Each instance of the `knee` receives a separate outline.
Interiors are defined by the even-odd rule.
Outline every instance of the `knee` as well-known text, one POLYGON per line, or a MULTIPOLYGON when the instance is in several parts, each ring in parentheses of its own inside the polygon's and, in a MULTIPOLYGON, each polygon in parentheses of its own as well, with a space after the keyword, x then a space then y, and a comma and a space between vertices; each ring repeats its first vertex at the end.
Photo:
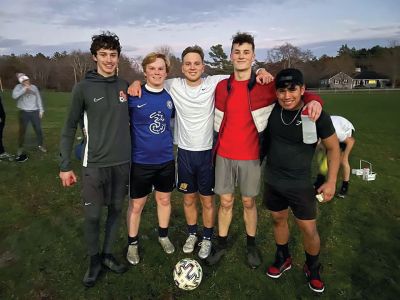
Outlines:
POLYGON ((234 198, 232 197, 227 197, 222 199, 221 200, 220 205, 223 209, 227 210, 231 210, 233 207, 234 198))
POLYGON ((170 197, 168 196, 161 196, 163 197, 159 197, 157 200, 157 203, 161 206, 170 206, 170 197))
POLYGON ((243 207, 246 209, 254 209, 255 207, 255 200, 252 198, 244 198, 243 201, 243 207))
POLYGON ((283 216, 274 216, 273 219, 273 224, 275 227, 286 226, 287 226, 287 218, 283 216))
POLYGON ((128 214, 132 215, 136 215, 141 214, 141 213, 143 209, 144 205, 142 205, 138 203, 136 203, 132 200, 131 199, 128 210, 128 214))

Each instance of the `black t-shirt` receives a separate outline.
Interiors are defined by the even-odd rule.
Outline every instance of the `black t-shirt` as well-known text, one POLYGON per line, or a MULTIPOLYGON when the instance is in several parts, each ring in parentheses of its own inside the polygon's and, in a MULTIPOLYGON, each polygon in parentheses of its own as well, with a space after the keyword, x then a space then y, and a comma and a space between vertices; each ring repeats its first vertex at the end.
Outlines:
MULTIPOLYGON (((316 144, 304 144, 303 139, 301 121, 301 112, 284 110, 277 102, 269 118, 265 139, 267 155, 265 179, 269 184, 277 186, 289 188, 294 187, 309 187, 311 182, 311 166, 312 160, 315 150, 316 144), (283 123, 282 118, 284 121, 287 125, 283 123)), ((330 137, 335 131, 330 116, 322 110, 320 118, 316 121, 317 132, 317 136, 322 139, 330 137)))

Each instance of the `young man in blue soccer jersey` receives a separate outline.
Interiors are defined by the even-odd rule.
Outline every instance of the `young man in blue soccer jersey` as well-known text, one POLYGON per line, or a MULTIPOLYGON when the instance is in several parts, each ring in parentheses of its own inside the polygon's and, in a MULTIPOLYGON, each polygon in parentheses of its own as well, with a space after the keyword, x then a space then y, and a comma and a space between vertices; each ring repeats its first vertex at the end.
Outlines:
POLYGON ((170 64, 166 56, 160 53, 149 53, 142 62, 146 83, 142 88, 142 98, 129 96, 128 100, 129 104, 131 134, 132 144, 132 157, 130 183, 130 200, 127 214, 128 240, 127 260, 134 266, 140 262, 139 249, 139 228, 142 211, 149 195, 154 187, 157 206, 159 242, 167 255, 172 253, 176 250, 168 237, 168 230, 171 211, 171 193, 175 186, 175 166, 173 150, 173 135, 171 125, 174 114, 174 107, 171 97, 164 88, 164 82, 169 70, 170 64))
POLYGON ((77 177, 72 169, 70 157, 77 128, 83 117, 85 132, 82 162, 82 192, 84 216, 84 226, 85 240, 90 258, 90 264, 83 279, 83 284, 88 287, 93 286, 97 280, 103 266, 116 273, 124 273, 128 268, 116 260, 112 254, 113 245, 117 235, 123 202, 126 196, 129 178, 130 144, 128 107, 126 91, 128 86, 127 82, 119 78, 116 74, 121 48, 118 36, 109 32, 106 32, 92 37, 91 52, 96 65, 96 70, 88 71, 84 79, 75 86, 72 92, 72 100, 68 115, 61 135, 60 148, 61 163, 59 176, 64 187, 73 186, 77 181, 77 177), (104 240, 101 255, 99 251, 100 224, 103 206, 107 206, 107 216, 104 231, 104 240))
MULTIPOLYGON (((324 284, 320 276, 320 264, 318 260, 320 251, 320 240, 316 224, 316 202, 314 189, 311 183, 311 164, 317 143, 311 144, 303 144, 303 138, 301 118, 301 111, 304 105, 303 97, 305 90, 303 75, 298 69, 284 69, 278 73, 275 80, 277 103, 271 112, 265 134, 266 157, 264 199, 266 206, 270 210, 273 221, 274 236, 277 248, 274 263, 267 269, 267 275, 272 278, 279 278, 283 272, 291 268, 292 262, 288 247, 289 235, 288 219, 290 207, 295 217, 296 222, 302 234, 306 260, 303 269, 307 277, 310 288, 315 292, 324 292, 324 284)), ((323 194, 323 202, 330 201, 335 193, 336 178, 339 166, 339 143, 331 120, 328 114, 323 111, 316 123, 317 134, 327 150, 329 170, 326 182, 319 187, 318 192, 323 194)))

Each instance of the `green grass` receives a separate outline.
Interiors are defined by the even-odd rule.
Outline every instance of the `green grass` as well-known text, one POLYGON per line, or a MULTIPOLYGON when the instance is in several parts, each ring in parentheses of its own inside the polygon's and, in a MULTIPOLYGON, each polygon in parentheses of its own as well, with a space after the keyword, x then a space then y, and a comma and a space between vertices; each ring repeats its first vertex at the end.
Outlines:
MULTIPOLYGON (((265 275, 267 265, 273 260, 275 248, 272 232, 272 225, 268 211, 263 208, 261 198, 257 199, 259 210, 259 220, 257 241, 263 255, 263 265, 255 270, 248 269, 245 262, 245 239, 241 203, 236 203, 230 232, 229 251, 217 267, 203 266, 204 276, 202 283, 196 290, 189 292, 182 291, 175 287, 172 278, 172 268, 178 260, 186 256, 181 249, 186 233, 181 197, 178 193, 173 192, 173 208, 171 220, 170 235, 178 250, 173 255, 165 256, 157 242, 157 223, 154 200, 149 201, 143 212, 141 228, 142 262, 122 275, 105 273, 94 288, 86 289, 80 283, 87 266, 86 250, 83 243, 82 218, 80 199, 80 185, 67 189, 61 188, 58 176, 58 144, 60 131, 65 117, 69 99, 69 93, 43 93, 47 110, 43 122, 45 141, 49 151, 46 155, 34 150, 35 139, 31 131, 28 137, 30 159, 24 164, 0 161, 0 299, 218 299, 308 299, 319 297, 326 299, 396 299, 400 293, 400 258, 400 187, 400 146, 399 131, 400 93, 339 95, 324 94, 326 110, 332 114, 342 115, 351 120, 356 128, 356 143, 351 159, 352 166, 357 168, 359 159, 371 161, 378 178, 370 183, 352 175, 349 197, 320 205, 318 222, 322 245, 321 260, 324 266, 323 277, 326 283, 326 290, 323 295, 316 295, 308 288, 301 270, 304 256, 300 235, 292 220, 290 247, 294 260, 294 268, 278 280, 272 280, 265 275)), ((7 91, 2 95, 7 114, 4 142, 8 152, 15 152, 17 145, 17 124, 15 104, 7 91)), ((126 238, 125 221, 123 217, 119 237, 115 247, 115 253, 122 261, 126 238)), ((79 165, 77 161, 74 169, 79 172, 79 165)))

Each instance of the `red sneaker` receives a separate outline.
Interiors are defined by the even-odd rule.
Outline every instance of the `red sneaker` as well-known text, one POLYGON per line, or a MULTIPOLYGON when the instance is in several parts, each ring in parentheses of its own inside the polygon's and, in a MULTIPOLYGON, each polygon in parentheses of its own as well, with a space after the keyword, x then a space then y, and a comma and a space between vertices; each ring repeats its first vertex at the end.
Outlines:
POLYGON ((287 259, 283 262, 280 261, 277 257, 272 265, 268 267, 266 275, 272 278, 279 278, 283 273, 284 272, 291 269, 292 259, 291 257, 285 258, 287 259))
POLYGON ((320 275, 320 271, 322 271, 322 266, 323 265, 319 264, 314 268, 310 269, 307 264, 304 264, 303 269, 309 283, 309 288, 315 292, 322 293, 324 290, 324 283, 321 278, 320 275))

